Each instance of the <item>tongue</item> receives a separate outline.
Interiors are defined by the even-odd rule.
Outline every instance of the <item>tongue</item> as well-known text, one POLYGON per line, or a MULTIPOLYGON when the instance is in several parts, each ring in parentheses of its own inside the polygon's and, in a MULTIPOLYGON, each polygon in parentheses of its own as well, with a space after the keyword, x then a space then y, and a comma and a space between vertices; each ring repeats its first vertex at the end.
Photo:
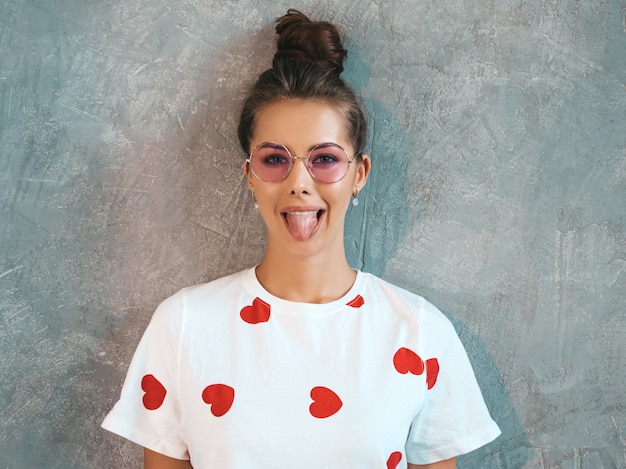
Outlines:
POLYGON ((312 235, 318 223, 317 212, 313 211, 309 211, 305 212, 293 212, 286 214, 287 228, 290 234, 298 240, 303 241, 308 240, 312 235))

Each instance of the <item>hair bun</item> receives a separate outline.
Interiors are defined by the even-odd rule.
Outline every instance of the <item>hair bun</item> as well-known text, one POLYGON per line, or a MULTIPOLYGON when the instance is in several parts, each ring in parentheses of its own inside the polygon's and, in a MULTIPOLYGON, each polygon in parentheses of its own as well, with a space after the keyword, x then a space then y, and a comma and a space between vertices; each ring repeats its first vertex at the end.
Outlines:
POLYGON ((305 15, 296 9, 289 9, 286 15, 277 19, 276 32, 278 34, 277 51, 274 56, 273 67, 278 69, 280 62, 292 60, 317 64, 330 67, 335 70, 338 75, 344 71, 343 62, 347 52, 343 47, 338 29, 333 25, 327 22, 312 21, 305 15))

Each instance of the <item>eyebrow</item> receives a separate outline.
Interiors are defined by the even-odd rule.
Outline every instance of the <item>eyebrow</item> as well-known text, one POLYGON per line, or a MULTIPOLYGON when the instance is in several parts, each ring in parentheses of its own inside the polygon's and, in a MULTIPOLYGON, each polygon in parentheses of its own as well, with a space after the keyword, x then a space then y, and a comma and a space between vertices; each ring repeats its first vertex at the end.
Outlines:
MULTIPOLYGON (((309 153, 317 148, 325 148, 333 146, 343 149, 343 147, 337 143, 331 142, 322 142, 324 143, 314 144, 308 148, 307 153, 309 153)), ((294 153, 290 148, 283 144, 276 142, 263 142, 258 146, 267 146, 278 149, 281 148, 286 148, 293 157, 294 153)))

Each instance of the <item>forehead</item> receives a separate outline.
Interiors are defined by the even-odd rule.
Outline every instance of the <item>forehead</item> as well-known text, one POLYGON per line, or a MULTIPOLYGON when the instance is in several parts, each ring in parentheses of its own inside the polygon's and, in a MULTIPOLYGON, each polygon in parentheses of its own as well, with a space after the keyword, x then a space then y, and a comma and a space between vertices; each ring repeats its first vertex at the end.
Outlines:
POLYGON ((332 105, 322 102, 306 100, 291 99, 271 103, 260 110, 256 115, 254 133, 251 143, 251 149, 263 142, 275 142, 283 144, 295 152, 305 151, 313 145, 330 142, 338 144, 347 149, 351 147, 346 136, 345 117, 332 105))

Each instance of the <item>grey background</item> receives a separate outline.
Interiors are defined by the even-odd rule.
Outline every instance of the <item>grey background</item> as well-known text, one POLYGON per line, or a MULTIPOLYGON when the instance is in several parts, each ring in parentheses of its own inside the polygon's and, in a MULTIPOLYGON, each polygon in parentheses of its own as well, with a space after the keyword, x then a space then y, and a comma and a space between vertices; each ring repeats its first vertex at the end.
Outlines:
POLYGON ((468 350, 490 409, 505 433, 496 442, 458 461, 461 468, 626 468, 626 331, 624 317, 626 294, 626 2, 614 0, 471 1, 467 0, 326 1, 124 0, 19 0, 0 2, 0 468, 98 468, 139 467, 141 450, 98 427, 117 397, 132 352, 157 303, 180 288, 254 265, 263 251, 264 230, 244 183, 235 129, 244 86, 269 64, 273 47, 271 20, 293 5, 316 17, 334 21, 344 29, 350 54, 345 76, 364 97, 372 123, 369 149, 375 170, 358 208, 349 210, 347 247, 352 264, 425 296, 453 319, 468 350))

